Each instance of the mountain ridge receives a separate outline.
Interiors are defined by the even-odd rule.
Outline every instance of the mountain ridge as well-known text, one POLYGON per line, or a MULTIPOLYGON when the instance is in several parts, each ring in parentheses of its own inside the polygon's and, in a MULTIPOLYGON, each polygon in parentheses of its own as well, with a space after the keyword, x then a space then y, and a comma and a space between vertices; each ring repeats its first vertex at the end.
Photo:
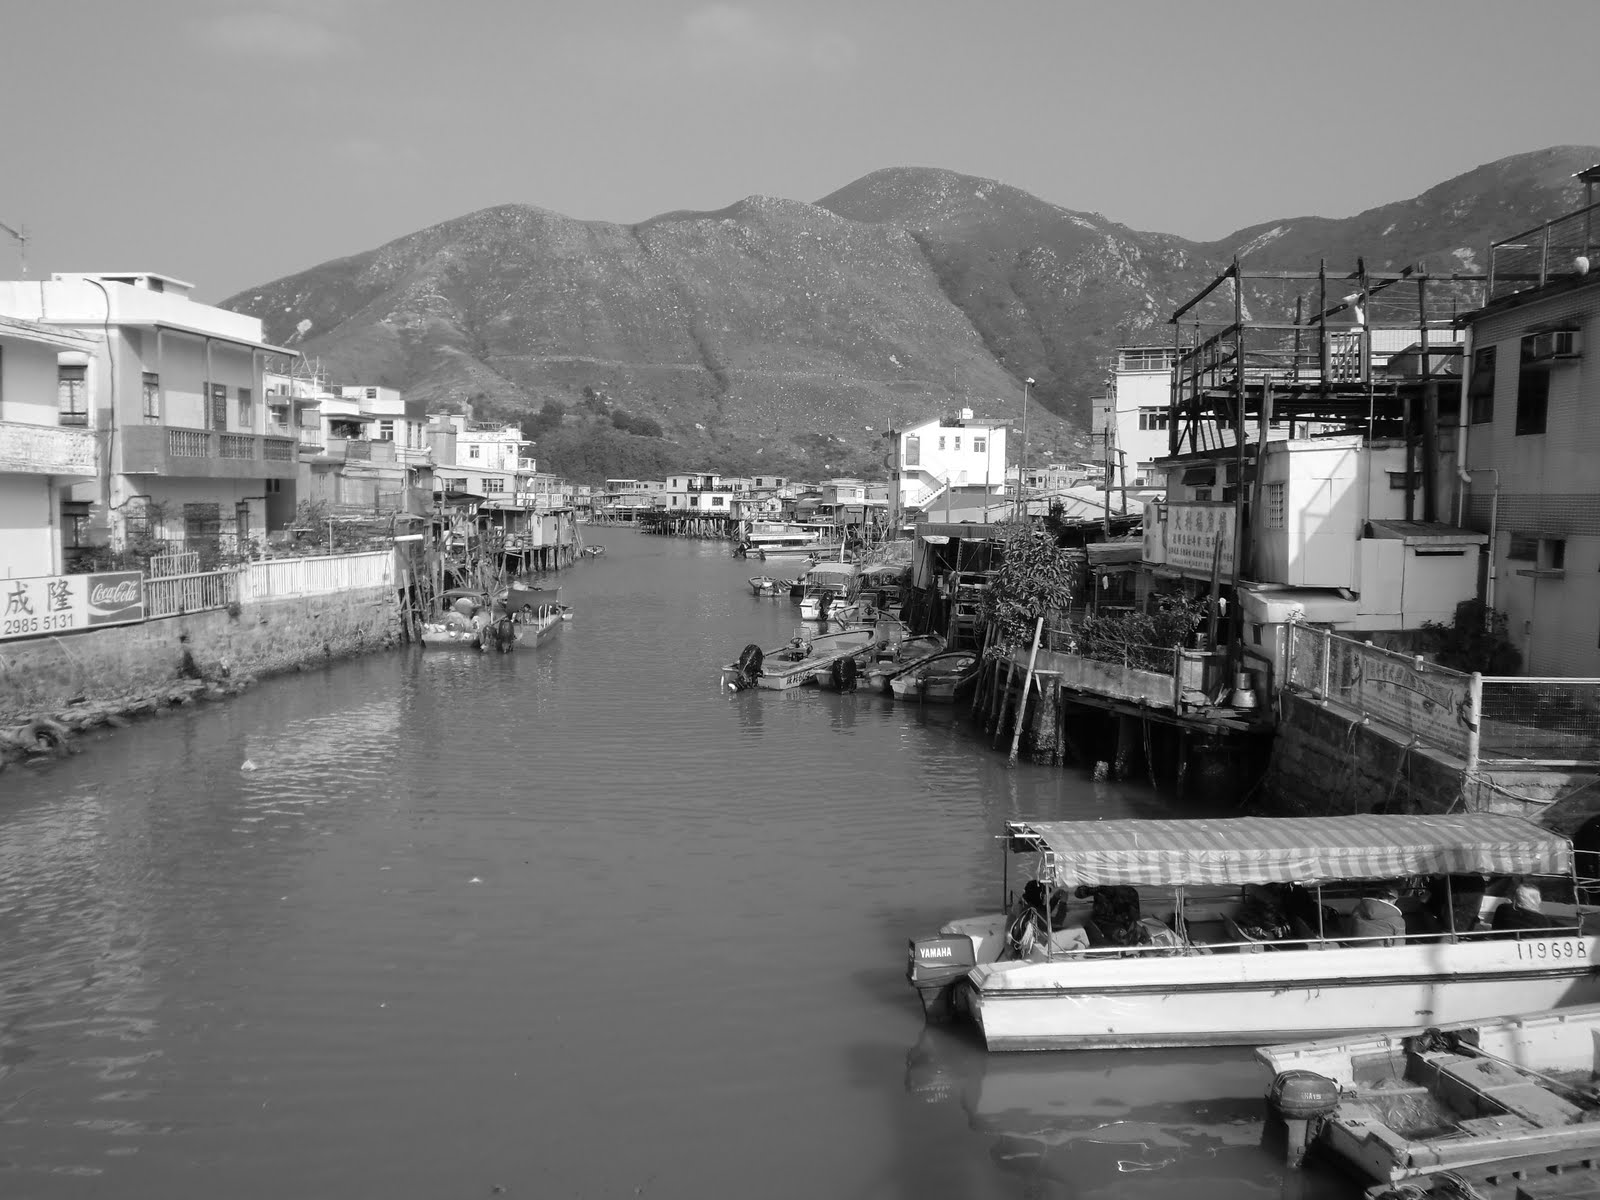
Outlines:
POLYGON ((1472 271, 1491 237, 1506 237, 1582 202, 1573 172, 1600 160, 1600 148, 1565 145, 1494 160, 1412 196, 1343 218, 1299 217, 1256 223, 1209 243, 1138 229, 1045 200, 1014 186, 941 168, 887 166, 809 203, 755 193, 712 211, 674 210, 628 225, 578 219, 525 203, 481 209, 237 294, 222 305, 263 318, 270 339, 320 358, 336 379, 397 385, 435 405, 475 401, 483 411, 514 415, 593 390, 664 426, 685 457, 760 462, 837 459, 848 468, 876 467, 883 428, 964 407, 1020 413, 1021 379, 1034 377, 1039 439, 1065 450, 1118 344, 1167 340, 1166 315, 1244 248, 1252 265, 1271 270, 1314 267, 1320 257, 1342 272, 1362 253, 1376 270, 1441 254, 1472 271))

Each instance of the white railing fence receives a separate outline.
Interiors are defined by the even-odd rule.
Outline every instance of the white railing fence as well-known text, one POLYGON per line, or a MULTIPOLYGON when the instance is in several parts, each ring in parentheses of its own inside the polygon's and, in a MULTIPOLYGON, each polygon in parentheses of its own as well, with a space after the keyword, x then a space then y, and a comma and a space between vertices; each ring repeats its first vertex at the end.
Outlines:
POLYGON ((237 600, 237 579, 234 571, 192 573, 156 578, 146 578, 144 585, 145 613, 147 619, 222 608, 237 600))
POLYGON ((396 579, 394 552, 386 550, 356 554, 277 559, 248 563, 236 569, 147 577, 144 583, 146 617, 153 618, 224 608, 235 602, 244 603, 319 595, 370 588, 393 587, 396 579))
POLYGON ((393 586, 395 582, 394 553, 386 550, 355 554, 276 559, 249 563, 241 569, 240 598, 245 601, 301 597, 349 590, 393 586))

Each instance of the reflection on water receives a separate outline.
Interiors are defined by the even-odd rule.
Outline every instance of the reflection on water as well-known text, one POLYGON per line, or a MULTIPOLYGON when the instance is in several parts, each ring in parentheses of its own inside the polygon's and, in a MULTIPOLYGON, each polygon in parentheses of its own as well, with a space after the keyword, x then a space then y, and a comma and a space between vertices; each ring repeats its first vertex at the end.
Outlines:
POLYGON ((1000 1170, 1028 1181, 1030 1195, 1123 1197, 1169 1195, 1178 1187, 1191 1197, 1268 1196, 1329 1197, 1350 1195, 1346 1181, 1283 1169, 1283 1146, 1268 1136, 1262 1120, 1265 1077, 1248 1050, 1220 1049, 1076 1052, 990 1055, 975 1035, 959 1028, 926 1028, 906 1056, 905 1085, 908 1095, 926 1104, 960 1108, 973 1135, 987 1139, 990 1158, 1000 1170))
POLYGON ((608 554, 561 577, 577 616, 546 649, 524 655, 398 652, 271 681, 224 705, 195 708, 99 738, 83 756, 0 778, 0 1194, 9 1197, 481 1196, 861 1196, 1136 1195, 1196 1150, 1173 1130, 1228 1131, 1212 1159, 1241 1154, 1226 1177, 1242 1188, 1276 1188, 1282 1175, 1215 1106, 1255 1092, 1195 1093, 1217 1069, 1151 1059, 1138 1073, 1084 1056, 1062 1092, 1055 1057, 992 1060, 959 1041, 922 1040, 920 1008, 902 975, 907 937, 996 902, 1003 821, 1167 812, 1151 793, 1026 764, 1008 771, 949 707, 898 706, 877 694, 725 692, 716 669, 744 644, 785 641, 797 623, 790 602, 753 598, 727 548, 604 530, 608 554), (1091 1168, 1090 1133, 1142 1121, 1141 1147, 1091 1168), (944 1086, 960 1103, 928 1105, 919 1098, 944 1086), (1212 1103, 1200 1117, 1149 1106, 1212 1103), (911 1044, 929 1048, 927 1070, 905 1061, 911 1044))

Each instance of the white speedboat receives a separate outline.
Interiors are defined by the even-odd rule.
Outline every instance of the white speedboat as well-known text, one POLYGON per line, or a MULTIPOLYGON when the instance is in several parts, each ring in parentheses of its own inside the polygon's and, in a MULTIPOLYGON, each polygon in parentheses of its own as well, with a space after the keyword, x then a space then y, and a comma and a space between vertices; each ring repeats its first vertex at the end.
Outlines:
POLYGON ((936 936, 911 941, 908 974, 932 1020, 965 1014, 977 1024, 990 1050, 1253 1044, 1383 1030, 1416 1031, 1434 1025, 1600 1001, 1600 923, 1594 908, 1548 902, 1545 926, 1506 937, 1494 931, 1453 930, 1452 879, 1483 876, 1543 877, 1548 897, 1575 894, 1570 841, 1518 817, 1493 814, 1368 816, 1006 823, 1005 848, 1034 857, 1034 884, 1012 910, 950 922, 936 936), (1401 931, 1363 933, 1367 898, 1391 881, 1429 877, 1446 926, 1419 910, 1401 931))
MULTIPOLYGON (((1446 1172, 1463 1172, 1496 1164, 1499 1174, 1510 1176, 1522 1160, 1550 1156, 1555 1167, 1600 1158, 1600 1095, 1593 1084, 1600 1065, 1600 1004, 1439 1027, 1411 1037, 1394 1035, 1271 1046, 1256 1050, 1257 1059, 1275 1075, 1269 1101, 1280 1120, 1313 1120, 1315 1150, 1371 1182, 1393 1184, 1446 1172), (1316 1089, 1316 1095, 1336 1097, 1310 1111, 1289 1080, 1309 1073, 1334 1086, 1316 1089)), ((1301 1147, 1291 1138, 1291 1156, 1301 1147)))

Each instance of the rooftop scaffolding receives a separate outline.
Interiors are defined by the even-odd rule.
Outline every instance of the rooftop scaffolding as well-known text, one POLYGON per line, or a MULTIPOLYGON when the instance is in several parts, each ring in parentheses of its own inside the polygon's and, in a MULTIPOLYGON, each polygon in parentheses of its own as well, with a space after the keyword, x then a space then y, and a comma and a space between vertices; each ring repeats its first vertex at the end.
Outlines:
POLYGON ((1175 364, 1169 418, 1169 454, 1202 453, 1232 446, 1265 439, 1267 429, 1287 425, 1290 436, 1309 433, 1359 433, 1369 437, 1419 438, 1444 410, 1460 408, 1461 344, 1452 324, 1458 312, 1481 304, 1486 276, 1468 273, 1431 274, 1421 264, 1398 271, 1370 272, 1362 259, 1349 273, 1330 273, 1323 262, 1316 271, 1248 271, 1238 260, 1173 313, 1175 364), (1250 305, 1267 310, 1265 320, 1252 315, 1250 305), (1402 356, 1395 370, 1388 365, 1395 355, 1402 356))

